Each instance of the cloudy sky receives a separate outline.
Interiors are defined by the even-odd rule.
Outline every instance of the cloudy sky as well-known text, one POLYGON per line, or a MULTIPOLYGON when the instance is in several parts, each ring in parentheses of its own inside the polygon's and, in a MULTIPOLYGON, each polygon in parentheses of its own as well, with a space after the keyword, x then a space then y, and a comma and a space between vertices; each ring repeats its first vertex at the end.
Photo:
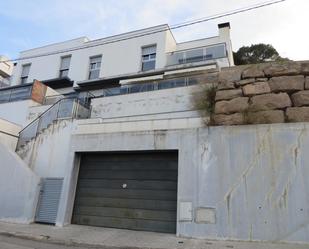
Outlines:
MULTIPOLYGON (((0 16, 0 54, 4 54, 12 58, 17 57, 19 51, 83 36, 94 39, 165 23, 172 25, 264 2, 267 0, 117 0, 11 0, 9 1, 1 1, 0 16)), ((229 21, 231 25, 231 35, 234 51, 244 45, 259 43, 268 43, 273 45, 282 56, 297 60, 309 59, 309 33, 308 28, 309 0, 287 0, 282 3, 252 11, 192 26, 174 31, 177 42, 217 35, 217 24, 229 21)))

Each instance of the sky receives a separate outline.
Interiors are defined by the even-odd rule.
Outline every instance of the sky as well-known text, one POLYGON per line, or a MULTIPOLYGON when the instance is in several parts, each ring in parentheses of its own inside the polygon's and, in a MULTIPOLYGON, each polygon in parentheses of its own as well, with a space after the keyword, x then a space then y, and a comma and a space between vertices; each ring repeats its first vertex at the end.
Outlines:
MULTIPOLYGON (((17 57, 20 51, 84 36, 95 39, 161 24, 165 23, 172 25, 225 12, 259 3, 265 2, 267 0, 117 0, 12 0, 8 1, 0 0, 0 53, 13 59, 17 57)), ((240 47, 258 43, 272 44, 277 50, 281 56, 294 60, 304 60, 309 59, 309 33, 308 28, 309 0, 286 0, 285 2, 255 10, 191 26, 173 31, 176 41, 180 42, 218 35, 217 23, 230 22, 231 26, 231 38, 234 52, 240 47)))

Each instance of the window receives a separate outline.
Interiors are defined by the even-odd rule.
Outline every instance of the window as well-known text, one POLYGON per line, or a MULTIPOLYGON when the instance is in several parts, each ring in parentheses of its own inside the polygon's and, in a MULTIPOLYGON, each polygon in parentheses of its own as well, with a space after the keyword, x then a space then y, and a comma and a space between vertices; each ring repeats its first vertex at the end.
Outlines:
POLYGON ((23 84, 27 83, 28 79, 28 77, 30 69, 31 64, 25 64, 27 65, 22 65, 21 81, 21 84, 23 84))
POLYGON ((146 71, 150 70, 155 69, 156 55, 156 45, 154 45, 152 46, 143 47, 142 50, 142 71, 146 71))
POLYGON ((64 56, 66 57, 61 57, 61 61, 60 70, 59 77, 61 78, 66 77, 68 76, 70 64, 71 56, 64 56))
POLYGON ((225 45, 224 44, 220 44, 220 45, 209 47, 206 48, 206 59, 212 59, 219 58, 227 56, 226 55, 225 45))
POLYGON ((90 58, 89 73, 89 79, 94 79, 99 78, 101 64, 102 56, 94 56, 96 57, 92 57, 90 58))

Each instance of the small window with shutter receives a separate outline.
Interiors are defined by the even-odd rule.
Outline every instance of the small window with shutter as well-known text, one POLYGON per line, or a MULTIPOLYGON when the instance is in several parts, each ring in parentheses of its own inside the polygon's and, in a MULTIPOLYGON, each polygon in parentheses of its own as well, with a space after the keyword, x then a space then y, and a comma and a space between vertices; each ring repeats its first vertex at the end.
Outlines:
POLYGON ((68 76, 70 64, 71 56, 63 56, 65 57, 61 57, 61 62, 59 76, 61 78, 66 77, 68 76))
POLYGON ((21 84, 26 84, 28 82, 28 78, 30 70, 31 64, 24 64, 26 65, 22 65, 21 81, 21 84))
POLYGON ((142 71, 146 71, 155 69, 156 57, 156 45, 152 45, 152 46, 143 47, 142 50, 142 71))

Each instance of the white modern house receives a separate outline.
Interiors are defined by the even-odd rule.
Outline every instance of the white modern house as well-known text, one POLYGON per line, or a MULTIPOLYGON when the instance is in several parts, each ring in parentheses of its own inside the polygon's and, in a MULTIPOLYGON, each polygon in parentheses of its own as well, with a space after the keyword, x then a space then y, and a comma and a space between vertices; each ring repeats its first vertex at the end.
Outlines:
POLYGON ((201 70, 207 65, 212 65, 216 67, 227 67, 233 65, 232 47, 230 37, 230 28, 229 23, 219 24, 219 36, 181 43, 177 43, 168 25, 162 25, 141 30, 126 33, 96 40, 90 40, 86 37, 79 38, 28 50, 20 53, 20 57, 14 70, 12 80, 12 85, 19 85, 28 83, 32 83, 34 79, 40 80, 52 88, 60 92, 67 93, 73 91, 72 87, 79 90, 99 89, 120 86, 137 82, 138 81, 147 81, 163 79, 166 73, 170 74, 179 70, 189 69, 193 67, 197 68, 193 70, 201 70))
MULTIPOLYGON (((11 78, 11 86, 0 89, 0 221, 22 223, 45 223, 58 226, 73 224, 172 233, 178 236, 218 239, 293 241, 309 243, 308 180, 308 153, 304 153, 309 145, 308 124, 302 123, 245 125, 239 126, 205 126, 205 119, 210 118, 200 111, 193 101, 205 88, 221 84, 223 91, 229 93, 226 99, 242 96, 242 90, 234 88, 234 82, 246 83, 267 80, 256 67, 246 69, 249 78, 243 77, 244 66, 233 67, 233 61, 229 23, 218 24, 218 36, 181 43, 176 42, 167 24, 92 41, 84 37, 21 52, 11 78)), ((302 81, 309 78, 309 64, 296 67, 274 66, 273 73, 290 75, 303 69, 302 81)), ((231 117, 234 113, 225 116, 231 117)))
MULTIPOLYGON (((225 218, 226 206, 220 204, 224 194, 220 186, 227 186, 228 182, 221 182, 219 175, 209 175, 210 171, 221 169, 207 152, 212 149, 208 143, 214 143, 214 151, 220 151, 224 146, 224 139, 216 140, 221 131, 212 134, 204 125, 204 119, 192 103, 192 97, 201 89, 198 83, 211 84, 216 83, 220 68, 233 66, 233 61, 229 23, 218 24, 219 36, 181 43, 176 42, 167 24, 92 41, 84 37, 21 52, 11 78, 11 86, 0 90, 0 117, 6 126, 12 126, 13 135, 7 130, 5 135, 13 138, 0 141, 0 185, 0 220, 25 223, 38 222, 63 226, 71 223, 75 224, 174 233, 180 236, 248 239, 245 234, 237 230, 240 223, 228 230, 224 229, 228 223, 225 218), (17 141, 16 149, 11 149, 17 141)), ((221 133, 229 136, 228 130, 221 133)), ((266 238, 258 235, 257 239, 266 238)))

